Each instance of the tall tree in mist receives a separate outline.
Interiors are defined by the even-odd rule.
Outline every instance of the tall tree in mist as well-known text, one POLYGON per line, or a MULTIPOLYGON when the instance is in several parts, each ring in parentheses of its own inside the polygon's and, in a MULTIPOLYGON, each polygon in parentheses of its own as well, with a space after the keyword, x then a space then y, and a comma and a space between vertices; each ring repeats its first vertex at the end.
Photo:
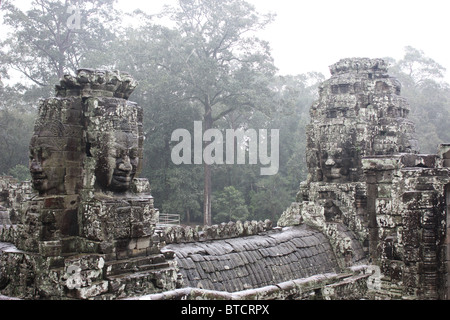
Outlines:
POLYGON ((66 73, 75 71, 89 55, 93 55, 97 52, 107 50, 109 44, 113 39, 114 24, 118 16, 114 11, 113 4, 116 0, 85 0, 81 1, 57 0, 34 0, 26 11, 21 10, 13 1, 7 0, 1 6, 3 17, 3 25, 9 32, 7 38, 0 43, 1 56, 0 61, 2 65, 19 72, 35 84, 39 86, 52 86, 66 73))
MULTIPOLYGON (((166 8, 165 15, 175 22, 175 28, 162 30, 158 41, 158 56, 154 56, 160 71, 177 84, 177 97, 202 108, 203 131, 213 128, 215 122, 236 110, 248 109, 253 110, 268 108, 268 102, 272 94, 269 85, 275 71, 268 44, 254 36, 254 32, 263 28, 272 20, 272 15, 259 15, 253 6, 242 0, 179 0, 176 8, 166 8)), ((211 166, 204 162, 204 224, 212 224, 211 212, 211 166)))

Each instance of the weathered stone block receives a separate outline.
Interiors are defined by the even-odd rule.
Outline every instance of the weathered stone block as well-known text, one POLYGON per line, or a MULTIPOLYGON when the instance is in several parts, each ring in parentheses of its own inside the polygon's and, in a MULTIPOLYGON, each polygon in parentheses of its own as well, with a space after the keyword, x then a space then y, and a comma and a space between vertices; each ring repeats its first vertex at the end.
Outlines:
POLYGON ((392 200, 389 198, 377 198, 375 201, 376 214, 379 215, 396 215, 394 214, 400 215, 400 213, 393 212, 392 207, 392 200))
POLYGON ((64 200, 65 200, 63 196, 59 196, 55 197, 47 197, 44 199, 43 206, 44 209, 59 209, 64 208, 64 200))
POLYGON ((74 297, 78 299, 82 299, 84 300, 92 298, 104 293, 108 292, 108 281, 98 281, 86 287, 78 288, 74 289, 74 297))
POLYGON ((68 258, 66 258, 65 263, 67 267, 66 266, 66 270, 70 266, 76 266, 80 268, 80 270, 87 270, 96 269, 101 270, 103 267, 105 262, 104 257, 103 255, 95 254, 90 254, 86 255, 81 255, 68 258))
POLYGON ((58 241, 40 241, 39 244, 39 252, 42 256, 47 257, 52 257, 60 256, 62 251, 61 249, 62 249, 61 243, 58 239, 58 241))
POLYGON ((381 215, 381 214, 376 217, 378 227, 383 228, 389 228, 393 229, 398 226, 399 223, 401 218, 399 217, 397 218, 391 215, 381 215))
POLYGON ((392 186, 389 184, 384 184, 384 183, 378 185, 378 197, 383 198, 389 198, 392 194, 392 186))
POLYGON ((138 194, 143 193, 148 193, 148 195, 151 191, 150 184, 148 180, 149 179, 141 178, 136 178, 133 180, 132 191, 138 194))

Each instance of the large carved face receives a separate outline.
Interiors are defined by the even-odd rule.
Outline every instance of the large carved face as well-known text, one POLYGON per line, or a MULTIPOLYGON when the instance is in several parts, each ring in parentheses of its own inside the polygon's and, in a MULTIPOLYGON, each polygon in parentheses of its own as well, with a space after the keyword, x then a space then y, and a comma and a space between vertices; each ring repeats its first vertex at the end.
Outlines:
POLYGON ((334 180, 339 179, 344 175, 346 175, 347 168, 343 167, 342 151, 339 147, 339 149, 329 150, 323 153, 322 158, 321 164, 323 173, 326 179, 326 180, 330 181, 334 180))
POLYGON ((323 174, 324 181, 329 182, 345 182, 350 181, 351 178, 349 176, 351 168, 355 168, 355 161, 354 156, 344 148, 334 148, 326 151, 322 153, 321 161, 320 163, 323 174))
POLYGON ((98 161, 96 173, 97 184, 104 189, 116 192, 125 192, 129 189, 136 173, 139 162, 139 153, 138 136, 131 132, 117 131, 114 133, 110 134, 102 147, 102 151, 98 161))
POLYGON ((37 132, 37 134, 32 137, 29 150, 30 152, 29 168, 32 180, 33 188, 38 191, 40 195, 59 194, 64 191, 65 162, 64 155, 64 139, 61 131, 56 129, 52 124, 48 124, 44 129, 37 132))

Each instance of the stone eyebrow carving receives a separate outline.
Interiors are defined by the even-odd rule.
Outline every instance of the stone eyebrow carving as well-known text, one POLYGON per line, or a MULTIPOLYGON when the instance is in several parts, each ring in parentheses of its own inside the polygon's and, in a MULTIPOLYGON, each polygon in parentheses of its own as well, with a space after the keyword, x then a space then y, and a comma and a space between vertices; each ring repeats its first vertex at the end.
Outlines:
POLYGON ((54 150, 62 151, 66 144, 64 139, 66 136, 66 129, 63 123, 57 120, 43 121, 41 120, 36 123, 35 130, 37 137, 42 138, 47 138, 39 140, 41 147, 47 147, 54 150))

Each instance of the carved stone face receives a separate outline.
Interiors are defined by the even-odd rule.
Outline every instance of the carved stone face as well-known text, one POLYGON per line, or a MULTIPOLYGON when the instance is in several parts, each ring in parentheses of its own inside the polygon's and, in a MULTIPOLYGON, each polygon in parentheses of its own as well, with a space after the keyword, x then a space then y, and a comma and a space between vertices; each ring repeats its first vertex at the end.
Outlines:
POLYGON ((97 184, 103 189, 104 189, 116 192, 125 192, 129 189, 136 173, 139 162, 139 153, 138 136, 130 132, 118 131, 109 136, 106 143, 102 147, 103 149, 99 158, 96 173, 97 184))
POLYGON ((64 188, 65 164, 64 153, 58 143, 61 138, 51 138, 43 136, 35 136, 31 139, 30 148, 30 153, 29 168, 32 179, 33 188, 38 191, 40 195, 59 194, 63 192, 64 188))
POLYGON ((349 180, 350 169, 355 166, 353 157, 344 149, 340 148, 336 148, 323 153, 320 165, 322 170, 325 181, 330 182, 345 182, 349 180))

